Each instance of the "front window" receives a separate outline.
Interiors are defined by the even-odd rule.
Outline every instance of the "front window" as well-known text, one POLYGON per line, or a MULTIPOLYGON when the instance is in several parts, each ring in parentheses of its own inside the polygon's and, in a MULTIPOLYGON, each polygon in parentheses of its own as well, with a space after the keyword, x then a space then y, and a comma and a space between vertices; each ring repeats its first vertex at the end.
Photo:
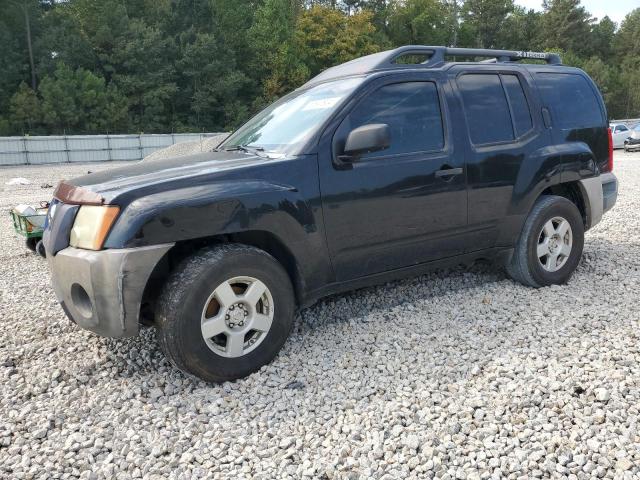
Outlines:
POLYGON ((364 78, 352 78, 320 84, 303 91, 295 91, 279 100, 259 113, 228 138, 219 148, 227 150, 238 149, 246 149, 258 152, 262 152, 270 156, 279 156, 287 154, 297 154, 307 141, 314 135, 324 122, 362 82, 364 78))
POLYGON ((380 123, 388 125, 392 141, 390 147, 381 151, 364 154, 363 158, 384 157, 419 152, 441 151, 444 146, 444 135, 442 119, 437 89, 435 83, 426 81, 415 81, 384 85, 364 98, 344 119, 335 136, 344 142, 351 131, 363 125, 380 123))

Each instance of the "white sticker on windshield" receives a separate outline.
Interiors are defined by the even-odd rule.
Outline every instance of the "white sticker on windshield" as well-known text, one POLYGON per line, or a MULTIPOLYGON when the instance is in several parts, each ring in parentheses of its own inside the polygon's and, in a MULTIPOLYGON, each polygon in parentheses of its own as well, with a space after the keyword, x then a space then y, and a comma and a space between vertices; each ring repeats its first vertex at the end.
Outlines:
POLYGON ((333 97, 329 98, 321 99, 311 101, 305 105, 302 109, 303 111, 325 109, 333 107, 340 99, 342 97, 333 97))

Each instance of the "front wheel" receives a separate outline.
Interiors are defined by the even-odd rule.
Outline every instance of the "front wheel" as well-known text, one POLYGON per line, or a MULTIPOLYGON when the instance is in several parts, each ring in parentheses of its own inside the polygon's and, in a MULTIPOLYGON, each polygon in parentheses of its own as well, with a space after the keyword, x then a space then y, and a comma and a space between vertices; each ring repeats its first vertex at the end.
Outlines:
POLYGON ((513 253, 513 257, 507 267, 507 272, 511 278, 527 286, 538 287, 566 283, 575 271, 582 254, 584 239, 584 226, 581 214, 575 204, 563 197, 550 195, 540 197, 535 204, 526 221, 513 253))
POLYGON ((244 377, 272 360, 285 342, 293 323, 295 305, 292 285, 286 272, 276 260, 264 251, 244 245, 228 244, 203 249, 184 261, 170 276, 161 294, 156 310, 159 342, 166 355, 175 366, 206 381, 221 382, 244 377))
POLYGON ((39 239, 34 237, 30 237, 25 239, 25 246, 34 253, 36 251, 36 247, 39 240, 39 239))
POLYGON ((39 240, 36 244, 36 246, 35 250, 42 258, 46 258, 46 252, 43 241, 41 240, 39 240))

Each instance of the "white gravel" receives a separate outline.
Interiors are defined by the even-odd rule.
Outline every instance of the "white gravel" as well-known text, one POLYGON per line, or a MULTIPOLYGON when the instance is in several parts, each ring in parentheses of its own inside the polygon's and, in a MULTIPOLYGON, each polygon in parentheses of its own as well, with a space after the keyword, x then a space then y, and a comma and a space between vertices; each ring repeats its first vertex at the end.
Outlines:
POLYGON ((616 153, 616 173, 621 183, 618 204, 586 238, 584 258, 569 285, 535 290, 515 284, 492 266, 450 270, 331 298, 303 311, 291 338, 274 362, 254 375, 234 383, 212 386, 195 381, 172 369, 156 347, 152 328, 134 340, 105 340, 81 330, 68 321, 54 298, 45 261, 26 251, 14 235, 6 213, 12 205, 47 199, 53 191, 38 186, 109 165, 103 164, 0 168, 0 242, 0 319, 0 478, 68 478, 99 479, 285 478, 394 479, 419 478, 640 478, 640 362, 638 293, 640 289, 640 154, 616 153), (4 186, 5 181, 21 175, 34 183, 28 186, 4 186))
POLYGON ((206 137, 200 141, 182 142, 177 143, 165 148, 156 151, 144 158, 144 161, 148 161, 176 156, 180 156, 205 152, 212 151, 225 139, 230 135, 227 132, 210 137, 206 137))

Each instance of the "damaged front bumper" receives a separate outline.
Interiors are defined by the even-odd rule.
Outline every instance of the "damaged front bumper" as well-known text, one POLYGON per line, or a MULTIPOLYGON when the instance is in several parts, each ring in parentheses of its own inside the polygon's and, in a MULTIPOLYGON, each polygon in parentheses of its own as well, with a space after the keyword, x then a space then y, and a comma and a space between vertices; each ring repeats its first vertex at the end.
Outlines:
POLYGON ((124 337, 136 335, 138 331, 140 308, 145 287, 154 268, 174 243, 146 247, 92 251, 68 247, 61 250, 54 255, 46 255, 51 270, 53 285, 57 298, 69 318, 81 327, 106 337, 124 337))
POLYGON ((636 149, 640 148, 640 136, 639 138, 629 137, 624 143, 624 147, 628 149, 636 149))

